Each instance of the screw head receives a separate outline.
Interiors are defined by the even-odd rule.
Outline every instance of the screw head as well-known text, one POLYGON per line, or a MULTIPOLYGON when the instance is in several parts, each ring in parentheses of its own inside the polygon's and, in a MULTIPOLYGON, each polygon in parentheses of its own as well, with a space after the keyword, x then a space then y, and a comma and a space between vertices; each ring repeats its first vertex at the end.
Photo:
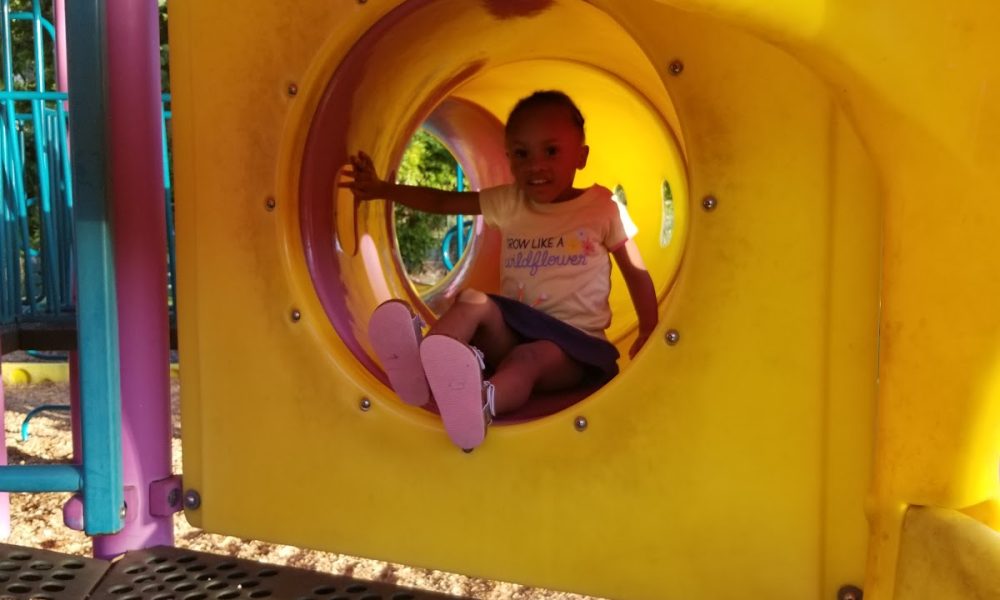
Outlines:
POLYGON ((702 206, 705 211, 709 212, 714 210, 718 205, 718 200, 713 196, 710 195, 705 197, 702 201, 702 206))
POLYGON ((265 201, 265 206, 266 210, 271 211, 275 209, 276 205, 276 201, 274 197, 267 197, 265 201))
POLYGON ((300 321, 301 317, 301 312, 297 309, 292 309, 291 314, 290 312, 290 317, 293 322, 297 322, 300 321))
POLYGON ((844 585, 838 591, 837 596, 838 600, 863 600, 863 593, 862 589, 852 585, 844 585))
POLYGON ((193 489, 185 491, 184 495, 184 507, 191 510, 199 509, 201 503, 200 493, 196 490, 193 489))
POLYGON ((360 409, 364 412, 370 411, 372 405, 371 400, 367 398, 363 398, 359 404, 360 409))
POLYGON ((587 429, 589 424, 587 418, 583 416, 577 416, 574 421, 574 426, 577 431, 582 432, 587 429))
POLYGON ((666 342, 670 345, 675 345, 679 342, 680 336, 679 332, 675 329, 671 329, 666 332, 665 337, 666 342))
POLYGON ((287 88, 287 92, 289 96, 296 96, 298 92, 298 88, 297 84, 293 83, 290 83, 287 88))
POLYGON ((680 75, 684 69, 684 63, 677 58, 670 63, 668 68, 671 75, 676 76, 680 75))
POLYGON ((121 520, 125 520, 127 513, 127 503, 124 503, 120 509, 119 515, 121 520))

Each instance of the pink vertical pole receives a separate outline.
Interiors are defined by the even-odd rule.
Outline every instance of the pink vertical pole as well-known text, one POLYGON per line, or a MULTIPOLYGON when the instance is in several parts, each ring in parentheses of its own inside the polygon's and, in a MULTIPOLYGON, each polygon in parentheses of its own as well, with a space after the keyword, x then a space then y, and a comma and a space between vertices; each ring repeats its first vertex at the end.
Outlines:
POLYGON ((169 380, 169 335, 167 297, 165 201, 161 149, 161 102, 158 13, 157 0, 134 0, 107 3, 110 157, 114 217, 115 259, 120 330, 123 464, 127 509, 124 529, 119 534, 94 538, 94 555, 105 559, 134 549, 173 544, 172 516, 152 516, 150 509, 150 484, 171 476, 171 434, 169 380))
MULTIPOLYGON (((10 534, 10 516, 9 493, 0 493, 0 539, 6 540, 10 534)), ((0 465, 7 465, 8 461, 5 431, 5 427, 0 427, 0 445, 2 445, 2 450, 0 450, 0 465)), ((0 416, 5 415, 5 407, 4 384, 0 376, 0 416)), ((2 357, 2 348, 0 348, 0 357, 2 357)))
POLYGON ((68 90, 68 77, 66 43, 66 25, 65 0, 55 0, 53 5, 56 35, 56 63, 55 67, 58 90, 64 92, 68 90))

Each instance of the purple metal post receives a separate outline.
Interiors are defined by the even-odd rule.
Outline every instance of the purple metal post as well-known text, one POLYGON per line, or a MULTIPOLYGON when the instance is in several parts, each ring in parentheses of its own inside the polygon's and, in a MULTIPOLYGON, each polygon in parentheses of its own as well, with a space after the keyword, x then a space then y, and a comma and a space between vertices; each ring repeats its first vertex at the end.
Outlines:
MULTIPOLYGON (((0 539, 7 539, 10 534, 10 518, 9 493, 0 493, 0 539)), ((2 445, 2 450, 0 450, 0 465, 7 465, 8 461, 5 432, 5 428, 0 428, 0 445, 2 445)), ((5 415, 5 404, 4 387, 2 377, 0 377, 0 416, 5 415)), ((0 357, 2 357, 2 348, 0 348, 0 357)))
POLYGON ((127 508, 125 528, 118 534, 94 538, 94 556, 106 559, 134 549, 173 544, 173 517, 151 514, 150 486, 171 476, 171 430, 169 380, 169 342, 167 295, 165 202, 161 150, 161 102, 158 7, 156 0, 136 0, 107 3, 110 155, 120 333, 123 461, 127 508))

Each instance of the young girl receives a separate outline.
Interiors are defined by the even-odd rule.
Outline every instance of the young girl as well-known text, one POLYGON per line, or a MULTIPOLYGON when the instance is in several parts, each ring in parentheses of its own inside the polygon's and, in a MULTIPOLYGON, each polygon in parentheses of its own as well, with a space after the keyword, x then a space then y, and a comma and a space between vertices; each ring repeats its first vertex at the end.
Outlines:
POLYGON ((572 100, 560 91, 542 91, 520 100, 510 114, 505 128, 507 155, 515 183, 473 192, 452 192, 402 185, 380 179, 366 153, 351 157, 353 169, 346 184, 358 200, 385 199, 427 212, 449 214, 479 214, 502 232, 501 296, 465 289, 422 340, 420 327, 409 306, 398 299, 381 304, 370 317, 370 339, 395 391, 409 404, 425 405, 433 396, 448 434, 456 445, 468 451, 481 444, 492 417, 523 406, 533 391, 553 391, 575 387, 585 380, 602 384, 617 374, 617 349, 606 339, 604 331, 610 323, 610 253, 624 277, 639 320, 639 335, 629 352, 633 357, 648 339, 658 320, 654 286, 631 237, 636 229, 605 188, 596 185, 583 190, 573 187, 576 171, 586 166, 589 148, 585 143, 584 118, 572 100))

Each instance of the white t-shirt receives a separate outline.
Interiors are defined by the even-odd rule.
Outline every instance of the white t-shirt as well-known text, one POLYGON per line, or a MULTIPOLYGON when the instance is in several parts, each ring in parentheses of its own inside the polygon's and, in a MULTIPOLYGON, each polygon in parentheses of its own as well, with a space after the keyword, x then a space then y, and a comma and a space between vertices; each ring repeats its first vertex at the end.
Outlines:
POLYGON ((480 205, 487 224, 497 227, 501 233, 501 289, 504 296, 520 301, 599 338, 605 338, 604 331, 610 323, 610 254, 638 232, 625 210, 614 201, 609 189, 594 185, 575 198, 565 202, 542 204, 530 202, 514 184, 481 190, 480 205))

